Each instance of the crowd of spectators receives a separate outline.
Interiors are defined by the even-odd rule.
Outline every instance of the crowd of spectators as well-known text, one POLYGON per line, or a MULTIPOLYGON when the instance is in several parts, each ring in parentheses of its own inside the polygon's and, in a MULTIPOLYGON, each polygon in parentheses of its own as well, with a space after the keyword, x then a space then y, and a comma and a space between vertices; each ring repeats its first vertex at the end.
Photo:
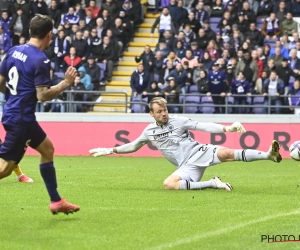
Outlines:
MULTIPOLYGON (((300 105, 300 91, 299 87, 300 71, 300 44, 298 24, 292 17, 300 17, 300 1, 279 0, 234 0, 226 2, 219 0, 161 0, 162 12, 153 24, 151 31, 151 38, 158 27, 159 39, 155 48, 146 45, 143 53, 135 56, 135 61, 142 64, 132 75, 131 82, 133 100, 138 96, 151 98, 158 95, 165 96, 169 103, 176 104, 181 103, 180 95, 189 93, 192 86, 197 86, 197 92, 205 96, 210 96, 215 105, 224 105, 227 97, 233 97, 235 105, 244 105, 251 104, 253 99, 257 96, 263 97, 263 105, 271 104, 277 107, 270 109, 273 114, 294 113, 294 108, 300 105), (288 94, 297 96, 288 98, 288 94), (286 105, 294 107, 281 107, 286 105)), ((252 112, 252 108, 236 107, 230 112, 239 113, 252 112)), ((170 112, 181 112, 181 108, 173 105, 170 112)), ((216 108, 215 113, 225 113, 225 108, 216 108)), ((159 1, 157 0, 155 14, 159 8, 159 1)), ((269 112, 266 107, 263 112, 269 112)))
MULTIPOLYGON (((12 46, 20 45, 25 43, 30 39, 29 28, 30 20, 37 14, 47 15, 51 17, 54 25, 53 34, 53 38, 48 48, 45 53, 51 61, 52 67, 51 71, 54 79, 52 84, 57 84, 56 75, 57 72, 64 72, 68 66, 73 66, 77 68, 79 73, 77 81, 71 89, 84 90, 99 90, 101 86, 112 80, 112 75, 114 64, 118 61, 127 45, 134 33, 134 27, 141 22, 141 3, 137 0, 104 0, 106 1, 93 0, 0 0, 0 9, 1 13, 0 24, 0 61, 4 59, 7 52, 12 46)), ((53 105, 47 104, 38 104, 37 111, 62 112, 66 110, 64 102, 65 94, 58 97, 53 105)), ((76 95, 75 99, 83 101, 89 100, 91 96, 83 95, 76 95)), ((83 111, 86 109, 82 105, 78 105, 73 108, 78 111, 83 111)), ((0 96, 0 100, 4 101, 4 96, 0 96)))

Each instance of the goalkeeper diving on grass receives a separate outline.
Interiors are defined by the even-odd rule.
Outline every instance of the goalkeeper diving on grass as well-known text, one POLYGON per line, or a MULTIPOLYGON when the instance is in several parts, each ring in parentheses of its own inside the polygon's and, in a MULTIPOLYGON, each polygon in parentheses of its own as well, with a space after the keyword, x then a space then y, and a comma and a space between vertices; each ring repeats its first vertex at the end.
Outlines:
POLYGON ((163 184, 165 189, 174 190, 200 190, 208 188, 221 189, 231 191, 232 187, 229 183, 221 181, 220 177, 215 177, 207 181, 200 181, 206 168, 220 163, 234 161, 240 161, 249 162, 259 160, 271 160, 278 163, 283 159, 279 153, 280 147, 278 142, 274 140, 268 152, 248 149, 230 149, 225 147, 208 144, 202 144, 193 140, 188 131, 195 130, 212 133, 232 132, 245 133, 246 131, 241 122, 235 122, 230 126, 224 126, 220 124, 212 123, 202 123, 185 117, 177 116, 172 117, 168 115, 167 102, 164 98, 158 97, 154 97, 149 104, 150 114, 155 120, 155 122, 147 126, 139 137, 132 142, 124 145, 112 148, 96 148, 89 151, 95 157, 118 153, 119 154, 135 152, 148 142, 152 142, 164 156, 168 160, 178 169, 166 179, 163 184))

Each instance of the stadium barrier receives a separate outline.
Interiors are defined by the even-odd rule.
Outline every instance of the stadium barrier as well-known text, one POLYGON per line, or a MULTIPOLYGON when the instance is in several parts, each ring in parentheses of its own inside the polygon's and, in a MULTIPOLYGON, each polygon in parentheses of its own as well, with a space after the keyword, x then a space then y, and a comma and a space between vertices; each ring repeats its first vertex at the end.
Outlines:
MULTIPOLYGON (((36 113, 37 119, 42 127, 53 142, 56 155, 80 156, 81 155, 87 156, 89 149, 97 147, 112 147, 131 142, 139 136, 147 125, 155 120, 148 114, 115 114, 117 115, 74 113, 36 113)), ((300 120, 300 116, 290 115, 229 115, 222 115, 186 114, 187 117, 202 122, 217 122, 225 125, 229 125, 238 120, 243 123, 247 131, 245 134, 230 133, 212 134, 196 131, 191 131, 191 136, 201 143, 211 143, 217 145, 222 145, 231 148, 243 148, 256 149, 264 151, 268 150, 273 139, 277 139, 282 146, 282 153, 283 157, 289 157, 288 149, 290 144, 295 141, 300 139, 299 126, 300 120)), ((162 157, 160 153, 150 142, 137 152, 122 156, 139 156, 162 157)), ((33 149, 28 148, 27 154, 32 155, 37 155, 33 149)), ((1 129, 0 137, 4 138, 4 131, 1 125, 1 129)))

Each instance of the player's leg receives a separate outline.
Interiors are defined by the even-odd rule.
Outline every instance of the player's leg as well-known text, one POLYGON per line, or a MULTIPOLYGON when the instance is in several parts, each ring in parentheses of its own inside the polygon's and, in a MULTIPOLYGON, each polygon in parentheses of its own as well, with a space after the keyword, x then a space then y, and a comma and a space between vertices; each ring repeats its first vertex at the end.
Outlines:
POLYGON ((278 141, 274 140, 269 150, 270 151, 265 152, 261 151, 248 149, 242 150, 238 150, 230 149, 223 147, 219 148, 217 155, 219 159, 221 162, 236 161, 241 161, 248 162, 260 160, 271 160, 279 163, 282 159, 282 158, 279 152, 280 148, 278 141))
POLYGON ((10 175, 14 169, 17 165, 15 161, 6 161, 6 160, 1 158, 0 161, 0 179, 2 179, 10 175))
MULTIPOLYGON (((20 183, 21 182, 30 183, 34 182, 33 179, 32 179, 24 174, 21 169, 19 165, 17 165, 18 166, 13 169, 13 170, 17 177, 20 183)), ((1 139, 0 140, 0 147, 1 147, 3 143, 1 139)))
POLYGON ((40 153, 41 156, 40 161, 40 172, 43 179, 51 201, 50 205, 50 209, 54 215, 60 212, 63 212, 67 214, 79 211, 80 208, 77 206, 69 203, 62 199, 57 190, 57 184, 56 173, 53 161, 54 152, 54 148, 52 143, 40 126, 36 123, 34 130, 34 135, 30 144, 30 146, 40 153))

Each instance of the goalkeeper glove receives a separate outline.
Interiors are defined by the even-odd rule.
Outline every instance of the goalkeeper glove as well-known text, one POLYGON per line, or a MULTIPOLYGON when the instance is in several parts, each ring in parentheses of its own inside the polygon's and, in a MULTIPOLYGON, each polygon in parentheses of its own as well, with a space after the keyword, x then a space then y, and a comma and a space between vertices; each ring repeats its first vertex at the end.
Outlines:
POLYGON ((95 157, 100 156, 106 156, 104 155, 114 154, 113 148, 97 148, 89 150, 89 153, 95 157))
POLYGON ((235 122, 230 126, 225 126, 226 133, 227 132, 236 132, 241 133, 241 134, 246 132, 245 128, 243 126, 240 122, 235 122))

